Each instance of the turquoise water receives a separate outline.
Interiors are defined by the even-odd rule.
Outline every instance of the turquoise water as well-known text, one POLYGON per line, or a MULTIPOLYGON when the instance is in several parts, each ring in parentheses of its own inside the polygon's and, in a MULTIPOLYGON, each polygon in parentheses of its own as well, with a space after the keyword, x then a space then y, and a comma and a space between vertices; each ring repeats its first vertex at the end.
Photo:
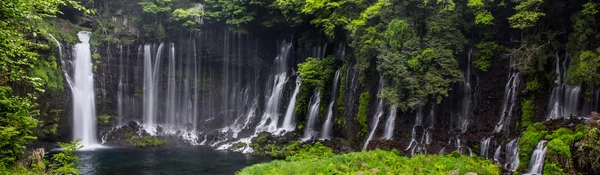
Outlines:
POLYGON ((139 174, 142 175, 185 174, 208 174, 212 175, 225 174, 233 174, 245 167, 253 164, 270 161, 270 159, 266 157, 223 151, 218 151, 203 147, 187 147, 185 148, 148 148, 144 149, 132 148, 120 148, 102 149, 90 151, 82 151, 78 153, 81 161, 80 171, 84 174, 99 175, 135 175, 139 174))

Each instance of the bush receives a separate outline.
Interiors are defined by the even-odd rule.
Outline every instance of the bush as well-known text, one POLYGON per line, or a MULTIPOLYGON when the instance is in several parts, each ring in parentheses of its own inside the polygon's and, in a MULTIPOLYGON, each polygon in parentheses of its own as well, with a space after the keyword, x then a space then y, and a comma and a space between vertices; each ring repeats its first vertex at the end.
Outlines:
POLYGON ((34 107, 34 105, 29 99, 19 97, 11 94, 12 90, 10 87, 0 86, 0 149, 1 147, 0 156, 0 167, 11 167, 17 159, 26 149, 25 145, 36 138, 32 131, 37 125, 37 120, 31 116, 34 114, 28 110, 34 107))
POLYGON ((458 154, 442 155, 419 155, 412 158, 403 157, 394 152, 390 151, 374 150, 376 151, 356 152, 328 157, 321 157, 317 158, 311 157, 294 157, 298 159, 284 161, 278 160, 267 163, 253 165, 242 170, 239 175, 252 174, 441 174, 448 174, 456 170, 460 171, 460 175, 468 172, 472 172, 489 175, 500 174, 500 170, 498 166, 489 161, 479 157, 473 158, 458 154))
POLYGON ((136 135, 132 135, 134 136, 131 136, 129 140, 128 140, 130 144, 136 147, 155 147, 162 146, 165 142, 165 141, 155 136, 145 136, 141 137, 136 135))
POLYGON ((49 164, 52 174, 74 174, 76 175, 80 173, 77 168, 80 164, 79 159, 75 154, 76 151, 83 147, 80 144, 81 139, 78 139, 74 142, 69 143, 65 143, 57 142, 63 149, 62 151, 52 156, 52 160, 53 162, 49 164))
POLYGON ((109 124, 111 116, 109 115, 104 114, 104 115, 97 116, 97 122, 101 124, 109 124))

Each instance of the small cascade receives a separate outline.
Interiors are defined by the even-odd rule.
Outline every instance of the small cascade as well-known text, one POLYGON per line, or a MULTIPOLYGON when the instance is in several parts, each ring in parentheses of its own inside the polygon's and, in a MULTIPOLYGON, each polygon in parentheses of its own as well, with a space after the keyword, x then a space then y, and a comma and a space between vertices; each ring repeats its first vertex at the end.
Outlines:
POLYGON ((496 149, 494 153, 493 161, 497 163, 499 163, 501 160, 501 147, 503 146, 499 145, 496 149))
POLYGON ((157 123, 156 118, 157 111, 158 93, 159 74, 160 64, 160 58, 162 54, 163 44, 160 44, 156 54, 153 58, 152 54, 153 46, 149 45, 144 45, 144 115, 144 126, 147 132, 154 135, 156 132, 156 128, 152 127, 157 123))
POLYGON ((309 140, 316 136, 315 125, 317 118, 318 120, 318 116, 320 101, 320 94, 316 88, 314 95, 311 98, 308 111, 308 118, 306 126, 302 140, 305 141, 309 140))
POLYGON ((331 96, 330 103, 327 110, 327 116, 322 128, 320 139, 324 140, 332 138, 331 137, 332 124, 333 116, 333 108, 337 98, 338 89, 339 85, 340 73, 341 70, 337 70, 335 74, 334 82, 332 86, 333 87, 331 96))
POLYGON ((295 128, 294 118, 295 112, 296 97, 299 91, 299 89, 301 85, 301 79, 302 78, 298 77, 296 79, 296 84, 291 98, 287 106, 286 113, 284 119, 284 121, 281 128, 287 131, 293 131, 295 128))
POLYGON ((170 43, 168 53, 168 59, 167 80, 167 84, 166 105, 165 124, 171 126, 175 125, 176 121, 177 104, 176 91, 177 89, 176 84, 177 86, 176 73, 175 48, 173 43, 170 43))
POLYGON ((540 175, 542 174, 545 157, 547 147, 543 145, 547 142, 545 140, 541 140, 537 145, 530 159, 529 169, 527 173, 526 174, 536 175, 540 175))
POLYGON ((397 107, 396 105, 392 105, 392 106, 390 109, 389 115, 387 120, 386 123, 384 133, 384 138, 388 140, 391 140, 393 136, 395 124, 395 121, 397 113, 397 107))
POLYGON ((480 149, 480 156, 485 158, 487 159, 489 158, 488 153, 489 148, 491 140, 492 137, 487 137, 489 138, 485 138, 481 140, 480 149))
POLYGON ((519 147, 519 140, 518 138, 511 141, 506 145, 505 156, 506 157, 505 162, 505 169, 509 170, 509 171, 513 172, 517 169, 520 162, 519 159, 518 155, 519 147))
POLYGON ((505 126, 509 125, 510 121, 512 117, 514 106, 515 106, 518 93, 517 91, 519 86, 520 80, 520 74, 517 70, 514 64, 515 58, 515 54, 511 54, 510 58, 509 79, 505 87, 501 113, 500 114, 501 116, 499 122, 496 124, 494 132, 498 133, 505 130, 505 126))
POLYGON ((573 116, 580 116, 581 109, 580 108, 580 96, 581 88, 577 86, 566 85, 567 71, 569 62, 568 58, 569 54, 567 53, 564 60, 562 62, 562 66, 558 52, 555 53, 556 62, 556 66, 555 73, 557 74, 557 78, 555 81, 555 86, 551 93, 551 99, 549 105, 551 109, 547 117, 547 120, 563 118, 573 116))
POLYGON ((465 80, 463 84, 462 91, 462 96, 463 96, 460 114, 459 113, 459 118, 458 122, 461 132, 461 133, 465 133, 467 131, 469 123, 472 113, 471 109, 472 103, 471 80, 471 57, 472 49, 471 49, 468 54, 467 67, 466 65, 467 68, 465 72, 465 80))
POLYGON ((291 49, 292 45, 293 44, 289 43, 282 44, 278 55, 275 60, 275 64, 277 65, 275 72, 278 73, 274 76, 271 94, 268 99, 265 107, 266 109, 263 115, 259 124, 256 128, 256 131, 259 132, 264 131, 273 133, 277 131, 277 127, 280 115, 280 104, 282 100, 284 86, 287 80, 287 62, 290 56, 291 49))
POLYGON ((124 115, 123 108, 124 104, 123 99, 124 93, 123 95, 124 87, 124 69, 125 65, 123 57, 123 47, 121 44, 119 47, 119 78, 118 82, 117 99, 117 107, 118 113, 117 126, 121 126, 123 122, 124 115))
MULTIPOLYGON (((372 122, 371 126, 371 130, 369 133, 368 137, 363 146, 362 150, 365 150, 372 139, 376 130, 380 119, 384 114, 384 109, 383 111, 384 106, 383 99, 378 97, 378 101, 377 110, 372 122)), ((378 95, 380 94, 383 88, 383 78, 381 78, 379 82, 378 95)))
MULTIPOLYGON (((411 155, 414 155, 418 153, 426 153, 426 145, 431 144, 432 132, 434 128, 435 116, 435 106, 431 105, 430 113, 427 117, 428 124, 426 128, 424 125, 424 119, 423 108, 422 106, 418 108, 416 114, 415 119, 415 123, 412 129, 411 136, 411 140, 409 146, 404 150, 406 151, 411 150, 411 155), (422 132, 419 139, 418 135, 418 129, 422 129, 422 132)), ((444 152, 443 148, 440 152, 444 152)))
POLYGON ((91 57, 90 43, 89 42, 92 33, 83 31, 77 34, 81 43, 76 44, 74 50, 74 79, 69 81, 73 83, 71 88, 73 99, 73 139, 81 139, 81 144, 84 149, 94 148, 99 146, 97 141, 96 134, 95 98, 93 81, 94 83, 93 65, 91 57))

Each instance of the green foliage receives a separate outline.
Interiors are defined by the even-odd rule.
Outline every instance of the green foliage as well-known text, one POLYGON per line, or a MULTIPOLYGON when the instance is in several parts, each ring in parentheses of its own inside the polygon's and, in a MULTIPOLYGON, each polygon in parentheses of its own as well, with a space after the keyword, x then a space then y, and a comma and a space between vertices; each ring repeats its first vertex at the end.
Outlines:
POLYGON ((332 68, 334 64, 335 58, 331 57, 326 58, 321 60, 321 59, 309 57, 305 62, 298 64, 298 73, 300 76, 302 81, 302 85, 307 85, 313 87, 318 84, 325 85, 326 81, 331 74, 335 71, 332 68))
POLYGON ((480 174, 500 174, 500 170, 498 166, 487 160, 478 157, 474 158, 458 154, 446 155, 418 155, 412 158, 402 157, 392 151, 386 151, 376 150, 365 152, 357 152, 326 157, 314 157, 310 156, 299 159, 284 161, 278 160, 267 163, 253 165, 242 170, 239 174, 243 175, 248 174, 435 174, 437 175, 448 174, 456 169, 461 174, 469 172, 474 172, 480 174))
POLYGON ((546 15, 544 12, 540 12, 539 7, 539 6, 543 4, 544 0, 522 0, 524 1, 520 1, 518 5, 513 8, 516 10, 516 13, 510 17, 508 19, 512 28, 524 29, 527 28, 535 26, 537 21, 542 17, 546 15))
POLYGON ((132 145, 136 147, 155 147, 162 146, 165 142, 165 141, 155 136, 142 136, 132 135, 128 140, 128 142, 132 145))
POLYGON ((52 56, 46 59, 41 59, 34 63, 33 67, 29 71, 29 76, 36 77, 40 78, 43 83, 43 88, 47 89, 51 89, 62 90, 63 88, 63 79, 61 69, 58 68, 56 57, 52 56))
POLYGON ((102 114, 104 115, 100 115, 95 118, 97 118, 97 122, 101 124, 108 124, 110 121, 111 116, 110 115, 102 114))
POLYGON ((578 128, 577 132, 573 132, 573 131, 567 128, 560 128, 552 132, 552 134, 546 135, 545 139, 550 140, 547 144, 547 150, 546 155, 545 164, 553 164, 557 166, 550 166, 544 167, 544 173, 551 174, 557 174, 555 173, 564 174, 561 172, 569 172, 569 174, 573 174, 570 172, 574 172, 574 165, 571 151, 571 147, 575 142, 577 140, 581 140, 585 132, 581 127, 575 127, 578 128), (556 170, 561 169, 560 172, 556 170))
POLYGON ((0 147, 2 151, 0 151, 0 167, 7 167, 12 165, 23 152, 27 143, 37 138, 33 134, 33 130, 37 125, 37 120, 32 117, 33 112, 29 110, 35 105, 28 99, 12 95, 12 90, 8 87, 4 86, 0 86, 0 147))
POLYGON ((357 135, 359 138, 365 135, 368 131, 369 127, 367 123, 367 116, 368 108, 370 100, 370 95, 368 91, 364 91, 366 92, 361 93, 359 99, 359 109, 357 117, 357 122, 359 123, 360 127, 358 135, 357 135))
POLYGON ((65 174, 63 175, 72 174, 76 175, 80 174, 79 170, 77 169, 80 164, 79 159, 75 154, 77 150, 83 147, 80 144, 80 138, 75 141, 70 143, 65 143, 57 142, 63 150, 59 153, 53 154, 52 159, 53 162, 49 164, 52 174, 65 174))
POLYGON ((486 3, 482 0, 468 0, 467 6, 473 10, 476 15, 475 18, 475 22, 476 24, 487 25, 493 25, 494 16, 491 13, 491 12, 486 9, 486 3))
POLYGON ((569 84, 580 85, 584 85, 587 87, 595 87, 600 84, 600 53, 595 52, 591 51, 585 51, 580 54, 578 59, 574 59, 573 63, 569 68, 567 81, 569 84))
POLYGON ((588 173, 599 172, 600 170, 600 129, 594 127, 583 131, 585 133, 582 139, 579 143, 579 147, 577 147, 574 153, 575 157, 574 161, 580 169, 588 170, 588 173))
POLYGON ((526 90, 534 92, 541 90, 543 88, 541 82, 540 84, 540 80, 536 78, 532 79, 534 80, 530 80, 526 82, 526 90))
POLYGON ((532 123, 535 116, 535 106, 533 102, 534 97, 532 97, 529 99, 523 100, 521 103, 522 116, 521 119, 521 126, 524 128, 528 128, 531 123, 532 123))
POLYGON ((484 42, 482 41, 476 45, 477 50, 474 56, 478 58, 473 62, 474 66, 480 70, 485 72, 488 71, 488 70, 491 65, 491 59, 493 58, 501 52, 507 49, 504 48, 504 47, 494 42, 484 42))

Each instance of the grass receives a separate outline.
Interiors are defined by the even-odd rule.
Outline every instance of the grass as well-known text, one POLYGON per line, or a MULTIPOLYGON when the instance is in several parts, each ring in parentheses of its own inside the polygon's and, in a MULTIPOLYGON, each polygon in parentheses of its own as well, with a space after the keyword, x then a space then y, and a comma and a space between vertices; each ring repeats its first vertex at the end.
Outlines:
POLYGON ((299 160, 276 160, 268 163, 258 164, 245 168, 239 173, 240 175, 257 174, 353 174, 428 174, 437 175, 448 174, 455 171, 460 171, 460 175, 469 172, 473 172, 483 175, 491 175, 500 174, 500 170, 498 166, 489 161, 479 157, 473 157, 463 156, 457 153, 446 155, 420 155, 410 158, 399 156, 398 152, 392 151, 373 150, 375 151, 359 152, 321 157, 309 157, 299 160))

